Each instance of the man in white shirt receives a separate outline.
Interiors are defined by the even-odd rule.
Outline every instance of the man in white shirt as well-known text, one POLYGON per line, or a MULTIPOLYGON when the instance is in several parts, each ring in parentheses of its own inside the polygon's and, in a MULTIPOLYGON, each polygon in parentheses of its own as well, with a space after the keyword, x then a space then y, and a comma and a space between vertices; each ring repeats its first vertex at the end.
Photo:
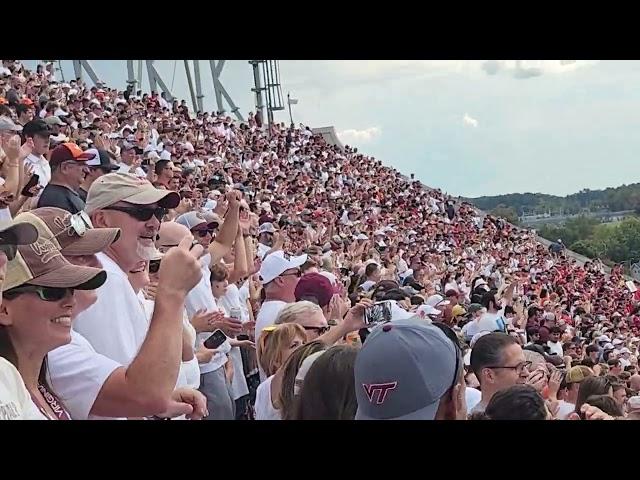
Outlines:
MULTIPOLYGON (((228 359, 226 354, 232 349, 227 340, 214 353, 202 345, 213 333, 217 329, 221 329, 226 334, 233 337, 241 331, 241 321, 218 315, 209 320, 209 329, 194 325, 197 332, 197 340, 201 348, 197 354, 200 368, 200 390, 206 397, 209 414, 206 420, 230 420, 234 418, 234 403, 230 395, 225 375, 224 367, 228 359)), ((190 291, 186 298, 185 305, 189 318, 193 318, 200 309, 210 313, 218 312, 218 307, 212 293, 209 268, 220 261, 232 248, 238 229, 240 193, 236 191, 227 193, 229 207, 220 231, 212 243, 210 235, 198 236, 197 240, 204 247, 208 247, 208 253, 199 260, 203 274, 199 283, 190 291)), ((158 242, 158 248, 164 248, 175 243, 180 236, 187 235, 201 227, 207 227, 207 221, 195 212, 189 212, 178 218, 180 222, 168 223, 163 226, 158 242), (172 244, 165 243, 173 237, 172 244)))
POLYGON ((25 164, 30 165, 33 169, 34 174, 37 174, 39 178, 38 181, 40 186, 44 189, 51 179, 51 168, 48 161, 44 155, 49 151, 50 137, 50 130, 47 124, 43 120, 37 119, 31 121, 24 125, 23 130, 23 134, 24 138, 32 138, 34 145, 32 152, 25 160, 25 164))
POLYGON ((120 154, 121 161, 119 164, 120 169, 117 171, 120 173, 124 173, 133 174, 141 178, 146 178, 147 174, 140 166, 140 164, 135 145, 131 144, 127 142, 123 142, 120 154))
POLYGON ((295 302, 295 289, 300 277, 300 267, 306 262, 308 257, 306 254, 296 257, 292 257, 280 250, 267 256, 262 263, 259 274, 262 282, 265 294, 265 300, 260 309, 256 318, 255 339, 256 345, 263 329, 274 324, 279 312, 289 303, 295 302))
POLYGON ((551 354, 555 354, 561 357, 563 356, 563 351, 562 344, 560 338, 563 330, 559 327, 552 327, 550 333, 550 338, 547 343, 551 354))
POLYGON ((560 392, 562 392, 562 398, 559 402, 559 410, 557 415, 557 419, 562 420, 566 420, 570 414, 574 412, 579 390, 580 384, 584 379, 595 375, 590 368, 583 365, 579 365, 571 368, 566 374, 560 386, 560 392))
MULTIPOLYGON (((85 338, 97 352, 123 365, 130 365, 138 353, 148 333, 149 325, 144 309, 128 280, 127 274, 142 260, 150 258, 161 219, 169 208, 175 208, 181 200, 176 192, 155 189, 149 182, 128 174, 112 173, 98 178, 92 185, 88 193, 86 209, 96 227, 121 228, 120 239, 97 255, 108 275, 107 281, 97 292, 97 302, 76 318, 73 328, 85 338)), ((152 318, 151 323, 168 314, 166 308, 176 314, 173 341, 167 344, 161 362, 163 368, 170 370, 174 387, 179 368, 182 348, 182 299, 172 290, 172 302, 160 309, 157 303, 152 318)))
POLYGON ((273 247, 273 243, 274 235, 276 231, 272 223, 267 222, 260 225, 258 232, 258 238, 257 255, 262 261, 266 255, 273 247))

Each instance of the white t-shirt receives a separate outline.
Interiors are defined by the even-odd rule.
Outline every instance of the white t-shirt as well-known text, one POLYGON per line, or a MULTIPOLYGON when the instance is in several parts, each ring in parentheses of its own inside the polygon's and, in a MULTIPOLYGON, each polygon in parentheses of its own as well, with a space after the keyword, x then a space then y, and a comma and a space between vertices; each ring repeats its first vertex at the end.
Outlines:
POLYGON ((30 164, 33 168, 33 172, 39 176, 38 184, 43 187, 43 190, 51 180, 51 168, 48 161, 42 156, 38 156, 34 154, 30 154, 24 161, 25 164, 30 164))
POLYGON ((260 243, 258 243, 257 250, 257 256, 262 260, 263 260, 267 252, 268 252, 273 248, 260 243))
MULTIPOLYGON (((193 317, 197 310, 205 309, 208 312, 219 310, 211 289, 210 274, 209 266, 211 255, 207 254, 200 259, 200 262, 203 274, 199 282, 188 294, 185 300, 185 305, 189 318, 193 317)), ((226 354, 231 348, 227 340, 218 348, 219 352, 213 356, 211 361, 205 364, 200 364, 200 373, 203 374, 212 372, 223 366, 227 360, 226 354)), ((202 332, 197 334, 197 345, 200 345, 209 338, 213 332, 202 332)))
POLYGON ((480 402, 482 395, 480 391, 474 388, 466 387, 465 392, 465 397, 467 412, 471 412, 476 405, 480 402))
POLYGON ((255 341, 257 346, 261 333, 263 329, 274 324, 278 315, 283 308, 288 305, 286 302, 278 300, 270 300, 264 302, 261 307, 256 318, 255 335, 255 341))
POLYGON ((553 342, 549 340, 547 343, 550 349, 550 353, 552 354, 554 353, 562 357, 563 355, 562 343, 558 341, 559 342, 553 342))
POLYGON ((371 280, 368 280, 359 286, 359 289, 361 289, 365 292, 367 292, 377 283, 371 280))
POLYGON ((560 399, 559 404, 559 410, 557 415, 557 419, 562 420, 566 420, 569 415, 575 411, 575 405, 560 399))
MULTIPOLYGON (((119 164, 119 168, 118 173, 130 173, 131 166, 126 164, 123 162, 119 164)), ((134 174, 138 177, 145 178, 148 176, 147 175, 144 170, 140 167, 136 167, 135 173, 134 174)))
MULTIPOLYGON (((236 347, 232 347, 228 355, 232 362, 234 368, 232 380, 230 388, 232 399, 236 400, 244 396, 249 394, 248 386, 246 381, 240 348, 236 347)), ((242 311, 240 301, 239 290, 235 284, 229 284, 226 291, 225 295, 218 300, 218 305, 224 309, 227 316, 233 307, 239 309, 241 313, 241 320, 244 324, 245 320, 242 316, 242 311)))
POLYGON ((495 313, 485 312, 480 318, 477 324, 478 332, 485 330, 491 332, 496 331, 500 331, 505 332, 506 328, 506 322, 504 318, 504 308, 495 313))
POLYGON ((42 414, 38 408, 33 402, 29 393, 17 369, 8 361, 0 356, 0 420, 47 420, 46 416, 42 414))
POLYGON ((256 392, 255 409, 255 420, 281 420, 281 416, 280 411, 273 406, 271 399, 271 383, 274 377, 273 375, 269 377, 259 385, 256 392))
POLYGON ((82 335, 72 330, 70 343, 55 349, 48 354, 48 381, 53 391, 65 406, 72 419, 77 420, 95 419, 102 418, 89 414, 100 391, 109 377, 121 364, 97 352, 82 335))
POLYGON ((125 273, 113 260, 103 253, 98 253, 97 256, 107 274, 107 281, 96 291, 98 296, 96 303, 78 315, 73 324, 73 329, 86 338, 96 351, 123 365, 129 365, 135 357, 147 334, 149 323, 144 307, 139 298, 134 291, 125 273))

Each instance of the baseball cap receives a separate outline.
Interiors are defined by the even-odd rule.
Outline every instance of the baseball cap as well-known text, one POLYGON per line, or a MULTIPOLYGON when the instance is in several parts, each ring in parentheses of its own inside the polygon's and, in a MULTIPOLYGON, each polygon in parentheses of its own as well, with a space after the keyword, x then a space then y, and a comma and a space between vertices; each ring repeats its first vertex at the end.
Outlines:
POLYGON ((272 223, 266 222, 266 223, 261 224, 258 230, 258 234, 267 233, 272 233, 272 235, 276 231, 272 223))
POLYGON ((451 303, 447 300, 445 300, 442 296, 438 294, 434 294, 427 299, 425 303, 430 306, 434 307, 438 305, 447 305, 451 303))
POLYGON ((598 342, 607 342, 607 343, 611 342, 611 339, 606 335, 600 335, 602 336, 598 337, 598 342))
POLYGON ((260 278, 263 284, 266 284, 272 281, 287 270, 297 268, 307 261, 308 256, 305 254, 295 257, 288 254, 281 250, 279 250, 267 256, 263 261, 259 272, 260 278))
POLYGON ((16 257, 8 263, 6 277, 1 290, 6 291, 25 284, 50 287, 73 288, 81 290, 89 290, 99 288, 106 280, 107 275, 104 270, 92 267, 72 265, 60 253, 61 246, 56 238, 49 236, 47 240, 47 230, 42 221, 32 225, 37 229, 39 236, 35 242, 29 245, 18 245, 16 257))
POLYGON ((422 304, 417 308, 416 313, 416 314, 422 318, 426 318, 427 316, 432 315, 437 316, 442 315, 441 311, 431 306, 426 304, 422 304))
POLYGON ((25 137, 31 137, 35 135, 49 136, 50 132, 49 126, 41 119, 37 119, 27 122, 23 127, 22 132, 25 137))
POLYGON ((63 143, 54 148, 51 152, 49 162, 53 166, 61 165, 63 162, 70 161, 85 162, 94 158, 96 155, 89 152, 84 152, 74 143, 69 142, 67 143, 63 143))
POLYGON ((594 376, 593 371, 589 367, 582 365, 578 365, 570 368, 565 377, 565 383, 569 384, 572 383, 578 383, 589 377, 594 376))
POLYGON ((62 255, 92 255, 102 251, 117 240, 120 234, 120 228, 94 228, 87 214, 83 211, 74 214, 62 209, 54 207, 43 207, 21 213, 15 219, 37 227, 38 231, 42 232, 41 236, 48 240, 55 239, 59 244, 62 255))
POLYGON ((86 150, 85 153, 93 155, 92 159, 87 161, 86 164, 87 166, 98 167, 107 170, 114 171, 119 169, 119 166, 111 162, 111 157, 109 153, 105 150, 101 149, 92 148, 86 150))
POLYGON ((65 126, 66 124, 60 120, 61 119, 57 116, 54 115, 47 117, 43 121, 48 125, 52 125, 65 126))
POLYGON ((315 297, 318 301, 318 303, 321 308, 329 305, 334 292, 333 286, 328 278, 318 273, 308 273, 301 277, 296 286, 294 293, 296 301, 300 301, 310 296, 315 297))
POLYGON ((356 420, 434 420, 442 396, 450 389, 457 375, 456 368, 458 354, 454 345, 439 328, 414 317, 378 326, 370 333, 356 358, 354 372, 357 403, 356 420))
POLYGON ((15 124, 10 118, 3 116, 1 117, 0 118, 0 132, 9 132, 7 131, 19 132, 23 130, 23 127, 20 126, 15 124))
POLYGON ((623 341, 621 339, 615 338, 617 339, 613 339, 612 344, 615 346, 623 344, 623 341))
POLYGON ((628 402, 627 404, 629 411, 633 411, 640 410, 640 396, 635 395, 637 396, 628 397, 628 402))
POLYGON ((175 221, 191 230, 196 227, 203 224, 208 224, 207 220, 200 212, 191 211, 177 217, 175 221))
POLYGON ((98 210, 122 201, 138 205, 146 205, 156 203, 163 208, 175 208, 180 202, 180 197, 178 193, 173 191, 156 189, 151 183, 132 174, 115 172, 104 175, 95 180, 88 191, 85 211, 90 214, 98 210))
POLYGON ((484 308, 481 304, 475 303, 471 303, 467 309, 467 313, 473 314, 483 309, 484 308))
POLYGON ((462 316, 466 314, 465 308, 460 305, 457 305, 452 308, 452 315, 453 317, 462 316))

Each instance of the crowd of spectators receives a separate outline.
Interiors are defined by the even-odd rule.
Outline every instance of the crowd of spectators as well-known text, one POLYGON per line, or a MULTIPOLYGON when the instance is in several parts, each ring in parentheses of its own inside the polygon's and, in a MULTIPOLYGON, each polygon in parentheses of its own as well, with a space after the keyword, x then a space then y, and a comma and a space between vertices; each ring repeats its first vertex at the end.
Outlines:
POLYGON ((191 112, 185 104, 161 94, 86 85, 81 79, 60 83, 51 63, 29 72, 19 61, 3 60, 0 72, 0 266, 3 298, 0 307, 0 419, 359 419, 640 419, 639 292, 617 266, 607 273, 600 261, 578 262, 563 248, 545 248, 531 231, 515 227, 439 190, 433 190, 349 146, 330 145, 306 125, 265 124, 258 113, 239 123, 220 112, 191 112), (374 305, 384 301, 389 316, 379 325, 369 324, 374 305))

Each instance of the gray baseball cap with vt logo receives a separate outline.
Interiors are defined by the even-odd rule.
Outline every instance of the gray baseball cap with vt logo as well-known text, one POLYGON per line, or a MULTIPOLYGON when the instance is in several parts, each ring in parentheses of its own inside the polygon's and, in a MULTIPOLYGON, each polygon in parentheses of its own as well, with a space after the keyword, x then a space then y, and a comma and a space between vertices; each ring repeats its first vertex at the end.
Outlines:
POLYGON ((391 322, 375 328, 367 338, 356 359, 355 368, 355 385, 358 407, 355 420, 434 420, 441 398, 453 385, 456 375, 456 359, 458 354, 452 341, 437 327, 427 323, 418 317, 391 322))

